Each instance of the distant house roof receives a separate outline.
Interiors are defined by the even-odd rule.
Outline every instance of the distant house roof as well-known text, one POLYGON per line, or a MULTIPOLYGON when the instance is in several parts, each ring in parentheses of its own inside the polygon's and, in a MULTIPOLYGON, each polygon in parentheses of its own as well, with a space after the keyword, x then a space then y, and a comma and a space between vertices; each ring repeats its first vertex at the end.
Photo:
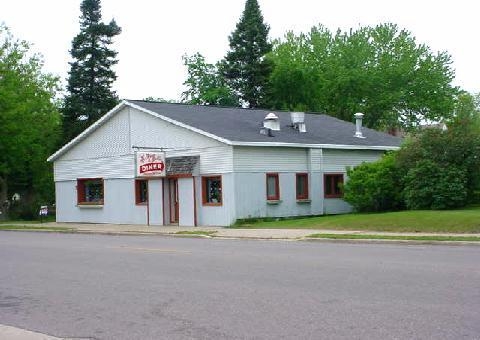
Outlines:
POLYGON ((125 100, 48 158, 52 162, 105 123, 125 106, 133 107, 159 118, 201 134, 231 145, 319 147, 346 149, 365 149, 394 150, 400 146, 403 139, 363 127, 362 131, 365 138, 355 138, 355 125, 324 114, 310 113, 305 114, 306 132, 301 133, 291 127, 290 112, 269 110, 234 108, 153 102, 137 100, 125 100), (271 136, 260 133, 264 118, 271 112, 275 113, 279 118, 281 130, 272 132, 271 136))

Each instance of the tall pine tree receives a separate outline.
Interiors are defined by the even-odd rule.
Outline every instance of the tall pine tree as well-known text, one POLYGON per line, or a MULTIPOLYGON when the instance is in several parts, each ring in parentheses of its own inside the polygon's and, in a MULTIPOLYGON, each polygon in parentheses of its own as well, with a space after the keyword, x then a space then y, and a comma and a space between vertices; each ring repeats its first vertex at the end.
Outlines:
POLYGON ((271 69, 269 62, 265 59, 265 55, 272 50, 272 46, 268 39, 269 26, 264 23, 262 14, 259 6, 257 0, 247 0, 243 14, 234 31, 229 38, 230 49, 222 62, 221 69, 224 76, 228 84, 236 93, 241 99, 244 105, 251 108, 258 107, 262 107, 265 97, 265 88, 271 69))
POLYGON ((115 92, 110 89, 116 78, 115 72, 110 68, 118 62, 115 58, 118 53, 109 47, 112 43, 112 39, 122 31, 113 19, 109 24, 101 23, 101 7, 100 0, 83 0, 81 4, 80 33, 73 39, 71 53, 73 60, 70 64, 71 68, 69 75, 67 89, 68 93, 65 98, 64 106, 62 111, 63 119, 64 141, 68 141, 79 134, 95 121, 117 104, 118 98, 115 92))

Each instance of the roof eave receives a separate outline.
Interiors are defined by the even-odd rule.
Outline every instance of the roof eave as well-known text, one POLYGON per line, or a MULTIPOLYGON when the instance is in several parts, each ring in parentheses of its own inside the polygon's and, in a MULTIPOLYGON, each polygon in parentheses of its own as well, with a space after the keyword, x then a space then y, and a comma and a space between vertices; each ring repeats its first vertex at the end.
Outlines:
POLYGON ((258 146, 273 147, 284 147, 307 148, 315 148, 332 149, 355 150, 375 150, 392 151, 400 149, 400 146, 380 146, 358 145, 353 145, 331 144, 311 144, 297 143, 275 142, 248 142, 234 141, 231 145, 238 146, 252 146, 260 147, 258 146))

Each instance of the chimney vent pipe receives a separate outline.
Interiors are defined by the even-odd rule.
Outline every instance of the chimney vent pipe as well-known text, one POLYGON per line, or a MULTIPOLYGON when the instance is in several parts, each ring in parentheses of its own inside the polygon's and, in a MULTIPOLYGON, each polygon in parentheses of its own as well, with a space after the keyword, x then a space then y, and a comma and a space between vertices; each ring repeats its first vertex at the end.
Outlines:
POLYGON ((356 131, 354 136, 358 138, 366 138, 363 136, 362 129, 362 123, 364 115, 363 113, 355 113, 354 118, 355 116, 356 122, 356 131))

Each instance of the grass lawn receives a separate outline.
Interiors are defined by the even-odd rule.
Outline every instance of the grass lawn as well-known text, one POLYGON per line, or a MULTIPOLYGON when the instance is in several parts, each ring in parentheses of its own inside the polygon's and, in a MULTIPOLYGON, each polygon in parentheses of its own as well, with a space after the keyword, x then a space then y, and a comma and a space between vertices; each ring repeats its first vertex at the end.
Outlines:
POLYGON ((66 227, 59 227, 43 226, 36 224, 31 223, 33 224, 29 225, 16 225, 0 224, 0 230, 26 230, 24 231, 32 230, 36 230, 55 231, 70 231, 74 230, 74 229, 66 227))
POLYGON ((276 221, 266 221, 238 223, 234 228, 266 228, 277 229, 281 228, 290 229, 322 229, 345 230, 363 230, 393 232, 411 232, 480 233, 480 206, 457 210, 435 211, 408 211, 381 213, 335 215, 305 218, 280 220, 276 221))
POLYGON ((194 235, 201 236, 212 236, 217 232, 215 231, 203 231, 200 230, 196 231, 179 231, 174 234, 181 235, 191 235, 196 236, 194 235))
POLYGON ((307 237, 312 238, 333 239, 350 240, 366 239, 368 240, 384 240, 419 241, 457 241, 478 242, 480 241, 480 237, 474 236, 429 236, 395 235, 378 235, 356 234, 312 234, 307 237))

